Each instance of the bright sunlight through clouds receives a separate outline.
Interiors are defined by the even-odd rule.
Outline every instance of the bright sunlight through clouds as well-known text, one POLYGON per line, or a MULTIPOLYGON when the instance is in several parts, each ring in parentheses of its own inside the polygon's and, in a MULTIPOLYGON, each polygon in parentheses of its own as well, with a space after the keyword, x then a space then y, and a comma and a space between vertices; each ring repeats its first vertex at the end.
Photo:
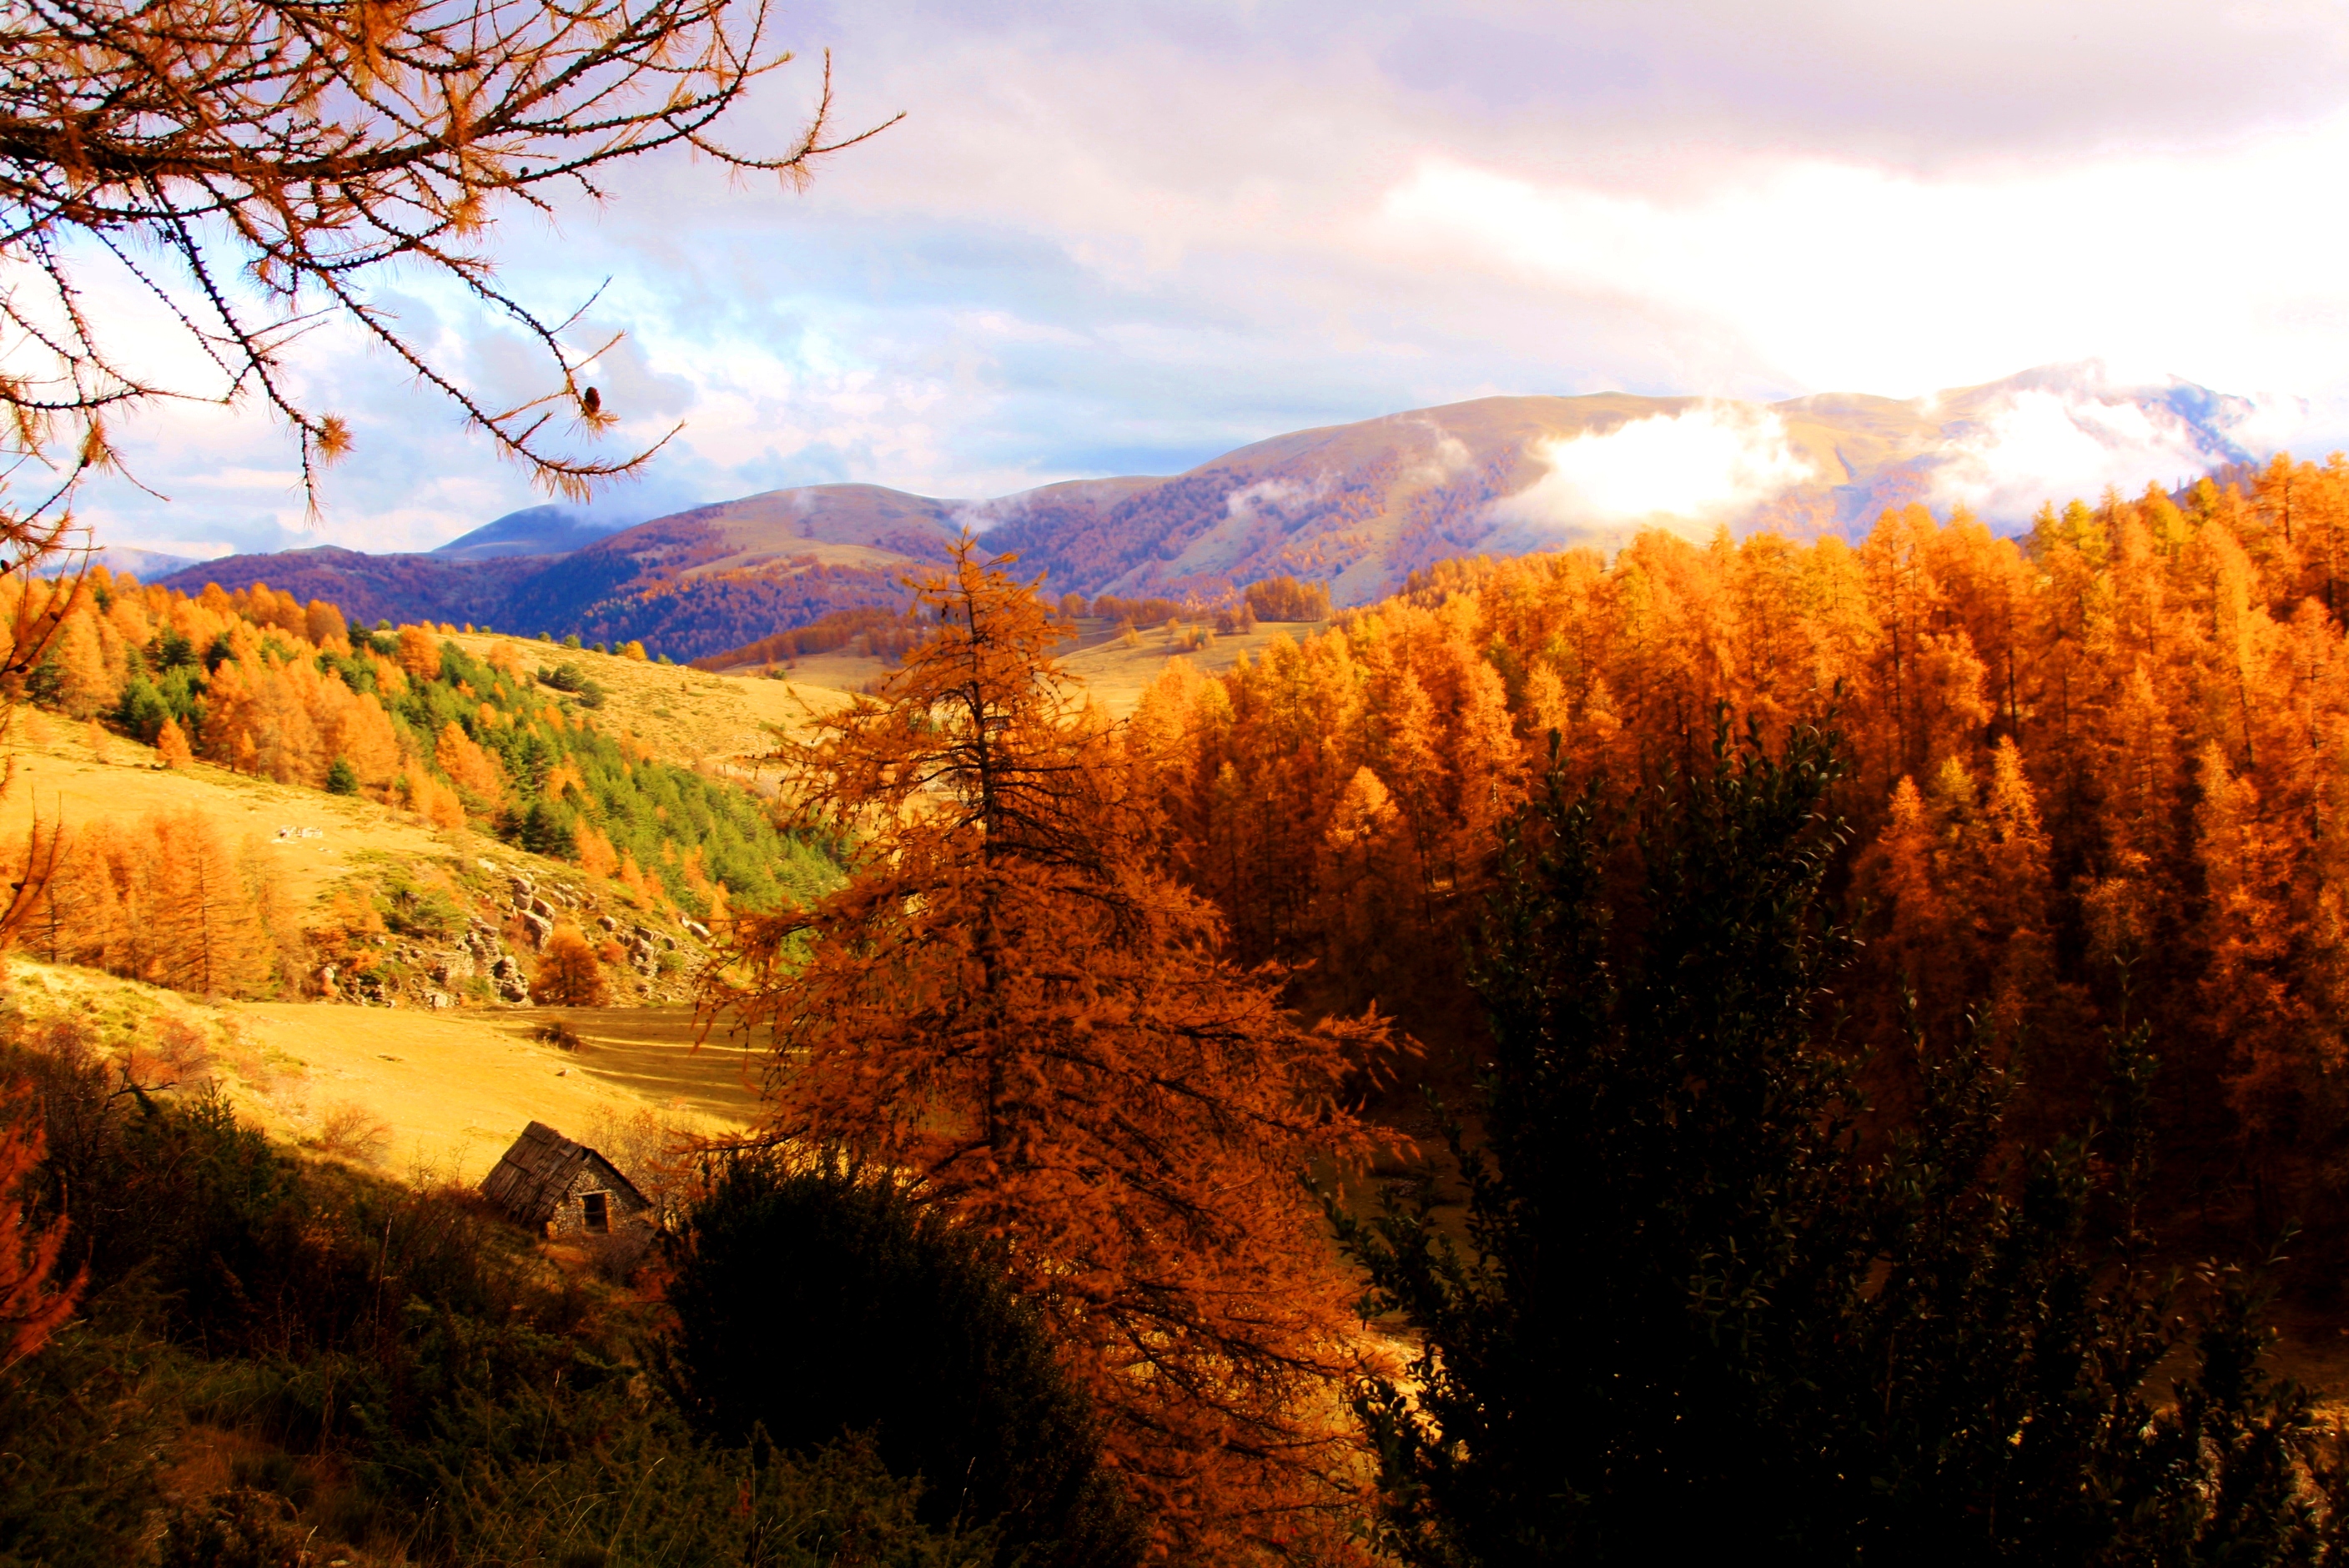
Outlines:
MULTIPOLYGON (((979 9, 915 0, 784 11, 783 36, 806 62, 833 48, 843 124, 906 120, 828 165, 806 195, 746 186, 687 160, 619 170, 604 207, 501 216, 492 235, 508 287, 554 318, 604 289, 581 333, 627 332, 603 385, 624 441, 686 427, 645 480, 603 503, 627 518, 785 485, 854 480, 975 498, 1072 477, 1170 472, 1273 434, 1498 393, 1625 392, 1767 400, 1834 390, 1907 397, 2091 358, 2119 382, 2190 381, 2249 400, 2260 440, 2321 455, 2349 434, 2349 211, 2336 197, 2349 157, 2349 13, 2336 4, 1985 5, 1654 4, 1145 4, 1109 10, 1037 1, 979 9)), ((119 483, 90 493, 86 511, 111 541, 214 551, 333 543, 422 549, 539 498, 382 358, 324 333, 299 346, 287 369, 353 421, 357 449, 329 480, 324 521, 305 526, 280 433, 257 412, 181 406, 122 432, 138 475, 168 502, 119 483)), ((503 391, 516 345, 504 327, 419 284, 386 302, 485 387, 503 391)), ((769 79, 732 139, 781 143, 804 113, 815 77, 798 66, 769 79)), ((2017 428, 2005 449, 2064 460, 2068 437, 2017 428)), ((2170 477, 2166 433, 2147 430, 2144 477, 2170 477)))

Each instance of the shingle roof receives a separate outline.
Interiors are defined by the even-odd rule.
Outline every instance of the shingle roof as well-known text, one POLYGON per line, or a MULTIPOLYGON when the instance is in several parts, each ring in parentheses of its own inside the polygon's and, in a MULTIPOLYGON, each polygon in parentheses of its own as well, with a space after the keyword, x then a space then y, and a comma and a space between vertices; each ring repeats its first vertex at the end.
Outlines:
POLYGON ((552 1216, 584 1165, 594 1159, 643 1207, 644 1201, 630 1182, 594 1150, 564 1138, 546 1124, 533 1120, 480 1185, 484 1195, 517 1222, 533 1227, 543 1225, 552 1216))

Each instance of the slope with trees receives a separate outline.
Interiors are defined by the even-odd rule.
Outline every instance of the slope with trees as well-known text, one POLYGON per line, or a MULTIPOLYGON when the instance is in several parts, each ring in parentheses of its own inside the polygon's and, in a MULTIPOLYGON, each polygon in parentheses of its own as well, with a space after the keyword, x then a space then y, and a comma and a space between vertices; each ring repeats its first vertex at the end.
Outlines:
POLYGON ((170 726, 200 757, 233 769, 318 789, 343 789, 413 810, 439 827, 478 826, 534 853, 554 856, 705 915, 728 898, 769 903, 826 875, 821 851, 781 840, 762 806, 740 787, 661 758, 595 725, 591 694, 541 681, 553 648, 505 640, 477 659, 437 627, 349 628, 337 608, 316 599, 305 605, 263 583, 233 594, 213 586, 197 599, 115 578, 97 568, 86 579, 0 586, 0 601, 43 642, 40 661, 24 679, 26 696, 70 719, 107 718, 150 745, 170 726))
POLYGON ((1101 1418, 1102 1448, 1156 1540, 1185 1562, 1343 1550, 1351 1450, 1330 1393, 1352 1361, 1345 1294, 1297 1174, 1313 1158, 1361 1158, 1371 1135, 1348 1110, 1349 1076, 1376 1058, 1384 1031, 1374 1020, 1306 1026, 1277 1004, 1278 974, 1231 965, 1215 909, 1143 862, 1135 851, 1154 833, 1150 802, 1129 789, 1112 727, 1075 700, 1050 654, 1062 634, 1034 593, 964 541, 951 570, 921 585, 921 615, 934 628, 878 696, 821 720, 818 738, 799 748, 801 829, 854 842, 848 882, 809 907, 740 918, 726 968, 712 970, 707 1005, 776 1053, 767 1137, 784 1146, 833 1147, 905 1177, 922 1203, 998 1243, 1101 1418))
POLYGON ((1556 730, 1570 772, 1649 781, 1702 757, 1716 703, 1758 717, 1769 738, 1834 713, 1851 748, 1836 801, 1856 831, 1847 884, 1868 906, 1860 966, 1842 988, 1857 1026, 1882 1039, 1897 1031, 1904 985, 1938 1036, 1979 1003, 2032 1054, 2024 1119, 2085 1105, 2125 992, 2161 1026, 2158 1108, 2168 1201, 2274 1234, 2294 1216, 2332 1230, 2349 1216, 2333 1150, 2349 1128, 2340 1086, 2340 823, 2349 692, 2334 548, 2349 498, 2349 469, 2279 460, 2236 485, 2047 508, 2026 540, 2006 541, 1962 513, 1940 523, 1919 508, 1889 512, 1857 546, 1758 536, 1702 546, 1649 532, 1609 562, 1591 552, 1448 563, 1415 578, 1410 593, 1213 679, 1170 670, 1137 717, 1164 819, 1164 862, 1225 911, 1240 957, 1311 964, 1296 995, 1343 1009, 1376 999, 1430 1038, 1475 1047, 1456 961, 1489 882, 1491 832, 1525 797, 1556 730))
POLYGON ((1693 767, 1669 764, 1645 791, 1553 769, 1506 828, 1473 977, 1493 1028, 1479 1144, 1453 1143, 1467 1181, 1466 1247, 1435 1223, 1427 1192, 1364 1223, 1336 1213, 1345 1245, 1370 1271, 1373 1304, 1425 1330, 1411 1382, 1367 1378, 1358 1400, 1381 1456, 1389 1546, 1411 1563, 1634 1562, 1734 1554, 1806 1562, 2317 1563, 2338 1555, 2349 1523, 2349 1474, 2306 1394, 2270 1386, 2258 1368, 2257 1288, 2225 1274, 2184 1295, 2152 1264, 2144 1206, 2152 1141, 2145 1093, 2156 1071, 2143 1026, 2109 1036, 2098 1112, 2066 1137, 2039 1144, 2004 1119, 2016 1068, 1987 1018, 1952 1036, 1884 1042, 1839 1039, 1827 1010, 1854 946, 1825 887, 1845 848, 1830 801, 1843 761, 1838 736, 1796 725, 1774 753, 1733 741, 1725 714, 1693 767), (1920 1090, 1908 1114, 1877 1123, 1853 1074, 1867 1046, 1896 1049, 1920 1090), (2191 1344, 2174 1387, 2155 1369, 2191 1344))

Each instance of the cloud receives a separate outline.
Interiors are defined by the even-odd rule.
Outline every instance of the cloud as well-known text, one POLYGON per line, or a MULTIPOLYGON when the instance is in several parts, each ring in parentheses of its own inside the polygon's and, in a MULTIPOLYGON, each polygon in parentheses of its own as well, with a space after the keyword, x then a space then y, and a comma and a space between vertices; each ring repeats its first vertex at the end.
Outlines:
POLYGON ((2100 497, 2109 488, 2132 496, 2151 482, 2168 489, 2223 461, 2230 453, 2217 451, 2191 425, 2167 408, 2054 389, 2027 389, 2014 393, 1957 440, 1949 458, 1933 470, 1930 500, 1938 511, 1962 503, 1992 523, 2019 524, 2044 503, 2100 497))
POLYGON ((1412 265, 1495 276, 1561 294, 1601 295, 1662 320, 1709 324, 1807 387, 1900 395, 1989 381, 2034 365, 2102 357, 2147 379, 2166 375, 2244 390, 2306 390, 2333 381, 2349 333, 2349 293, 2329 259, 2349 246, 2349 211, 2310 197, 2349 156, 2349 114, 2294 134, 2192 155, 2108 156, 2037 169, 1933 179, 1868 163, 1810 158, 1724 157, 1702 189, 1626 192, 1576 180, 1547 181, 1430 154, 1392 185, 1361 235, 1412 265), (2151 243, 2151 215, 2259 211, 2267 228, 2255 247, 2151 243), (2149 242, 2113 248, 2084 238, 2142 234, 2149 242))
POLYGON ((1277 478, 1261 480, 1228 492, 1226 498, 1226 520, 1245 525, 1257 521, 1268 509, 1275 512, 1285 511, 1298 503, 1314 500, 1328 491, 1328 478, 1322 475, 1310 483, 1277 478))
POLYGON ((1536 483, 1494 504, 1493 514, 1508 543, 1612 542, 1645 526, 1663 526, 1696 538, 1740 519, 1756 506, 1816 477, 1812 467, 1790 448, 1784 424, 1773 412, 1705 403, 1676 414, 1647 417, 1607 430, 1543 442, 1534 449, 1547 470, 1536 483))
POLYGON ((1394 422, 1423 438, 1429 443, 1426 454, 1403 473, 1404 482, 1430 486, 1439 486, 1468 471, 1474 465, 1474 456, 1466 444, 1429 418, 1410 418, 1394 422))
MULTIPOLYGON (((935 0, 868 0, 785 19, 800 63, 763 78, 725 135, 750 151, 782 145, 811 104, 818 50, 833 46, 842 126, 911 118, 828 165, 805 197, 667 157, 613 170, 607 203, 500 215, 492 239, 507 290, 557 320, 609 280, 594 317, 630 334, 599 382, 637 439, 683 418, 688 428, 615 503, 654 510, 806 482, 858 480, 946 497, 1001 494, 1070 478, 1176 471, 1271 434, 1499 393, 1624 391, 1766 399, 1826 389, 1905 396, 2101 354, 2139 376, 2302 396, 2349 438, 2349 211, 2323 199, 2349 154, 2342 71, 2349 15, 2319 0, 2085 0, 2061 6, 2002 0, 1934 11, 1826 0, 1572 1, 1140 1, 1115 9, 1035 0, 976 9, 935 0)), ((259 410, 167 410, 125 427, 142 477, 174 500, 100 486, 86 510, 113 543, 167 538, 425 547, 543 498, 397 366, 324 333, 301 346, 300 371, 358 427, 359 449, 328 479, 326 520, 313 530, 283 486, 241 480, 286 467, 285 438, 259 410)), ((500 325, 404 275, 397 304, 450 360, 487 387, 540 391, 500 325)))

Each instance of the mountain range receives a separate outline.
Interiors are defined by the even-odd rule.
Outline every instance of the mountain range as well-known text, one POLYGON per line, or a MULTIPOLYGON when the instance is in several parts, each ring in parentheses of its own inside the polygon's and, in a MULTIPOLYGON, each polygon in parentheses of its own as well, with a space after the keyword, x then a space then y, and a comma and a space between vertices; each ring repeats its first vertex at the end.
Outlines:
POLYGON ((1922 501, 1942 511, 1965 504, 1996 526, 2017 528, 2045 500, 2185 480, 2263 455, 2244 445, 2253 405, 2189 383, 2116 386, 2095 366, 2046 367, 1988 385, 1907 400, 1832 393, 1772 404, 1628 395, 1495 397, 1279 436, 1233 450, 1177 476, 1076 480, 989 500, 936 499, 862 483, 781 490, 691 509, 608 533, 557 505, 508 514, 429 553, 371 554, 332 547, 215 559, 162 579, 188 591, 254 583, 339 603, 354 618, 461 622, 615 643, 634 639, 680 659, 709 655, 842 609, 901 603, 905 573, 938 561, 966 526, 1047 575, 1052 592, 1219 602, 1246 583, 1283 575, 1328 583, 1337 604, 1371 603, 1444 557, 1618 543, 1642 527, 1857 536, 1888 508, 1922 501))

